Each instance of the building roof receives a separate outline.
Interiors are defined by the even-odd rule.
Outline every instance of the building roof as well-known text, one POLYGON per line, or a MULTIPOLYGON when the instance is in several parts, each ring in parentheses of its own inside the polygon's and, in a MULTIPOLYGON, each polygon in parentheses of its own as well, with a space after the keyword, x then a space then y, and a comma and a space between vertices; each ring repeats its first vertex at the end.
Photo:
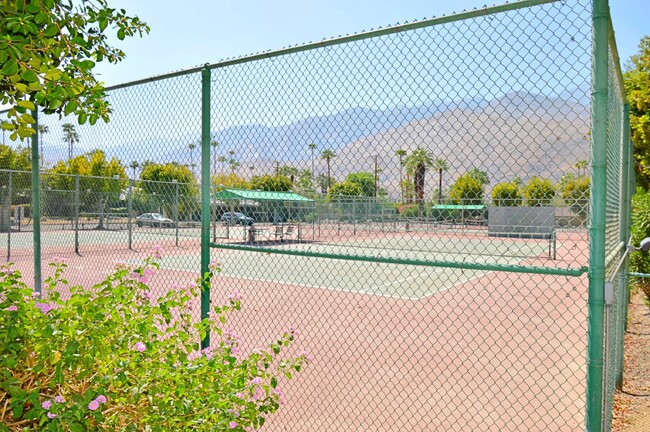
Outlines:
POLYGON ((486 208, 485 205, 434 205, 431 209, 438 210, 483 210, 486 208))
POLYGON ((287 202, 313 202, 313 200, 298 194, 291 192, 278 192, 229 188, 219 191, 214 195, 214 199, 223 201, 236 200, 264 201, 287 202))

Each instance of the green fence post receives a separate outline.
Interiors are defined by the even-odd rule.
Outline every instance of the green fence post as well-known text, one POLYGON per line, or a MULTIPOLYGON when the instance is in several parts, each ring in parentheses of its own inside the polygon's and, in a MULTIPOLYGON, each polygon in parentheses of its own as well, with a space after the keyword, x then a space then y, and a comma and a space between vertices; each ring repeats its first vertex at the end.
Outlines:
POLYGON ((179 245, 179 185, 177 179, 172 180, 175 186, 174 209, 175 236, 175 244, 177 248, 179 245))
POLYGON ((127 206, 128 216, 127 226, 128 230, 128 246, 129 250, 132 250, 132 203, 133 183, 133 179, 129 179, 128 196, 128 202, 127 206))
POLYGON ((11 257, 11 234, 12 228, 11 213, 12 191, 12 171, 9 171, 8 176, 8 186, 7 191, 8 195, 6 200, 7 204, 7 211, 9 216, 8 220, 7 253, 7 261, 10 261, 11 257))
POLYGON ((40 196, 40 182, 39 159, 39 145, 38 122, 38 110, 33 110, 32 115, 35 121, 33 126, 35 131, 31 138, 32 166, 32 209, 33 231, 33 240, 34 254, 33 258, 34 268, 34 288, 35 292, 42 293, 41 266, 41 219, 40 196))
POLYGON ((588 308, 587 337, 587 375, 586 398, 586 431, 591 432, 600 431, 602 427, 603 413, 603 360, 604 310, 605 260, 606 182, 607 154, 606 149, 607 131, 608 63, 608 0, 594 0, 592 16, 593 24, 592 95, 592 169, 590 227, 588 308))
POLYGON ((74 221, 75 243, 75 253, 79 255, 79 225, 80 203, 80 194, 79 196, 80 179, 79 174, 76 174, 75 177, 74 205, 74 221))
MULTIPOLYGON (((630 140, 630 125, 629 120, 630 108, 627 102, 624 106, 624 121, 622 131, 622 140, 621 144, 623 156, 623 163, 621 191, 621 211, 620 240, 627 245, 630 240, 630 232, 631 228, 630 217, 631 208, 630 195, 630 167, 631 153, 629 144, 630 140)), ((627 320, 627 297, 626 293, 629 289, 628 285, 629 281, 628 272, 629 268, 629 257, 627 257, 622 267, 619 279, 619 291, 617 294, 617 337, 616 339, 618 344, 616 354, 616 388, 621 391, 623 386, 624 352, 624 345, 625 327, 627 320)))
MULTIPOLYGON (((210 135, 210 125, 211 73, 206 64, 202 71, 202 106, 201 127, 202 131, 201 146, 201 275, 203 280, 201 290, 201 319, 207 319, 210 309, 210 279, 203 277, 209 272, 210 252, 210 143, 211 139, 210 135)), ((210 336, 207 332, 201 343, 202 350, 210 345, 210 336)))

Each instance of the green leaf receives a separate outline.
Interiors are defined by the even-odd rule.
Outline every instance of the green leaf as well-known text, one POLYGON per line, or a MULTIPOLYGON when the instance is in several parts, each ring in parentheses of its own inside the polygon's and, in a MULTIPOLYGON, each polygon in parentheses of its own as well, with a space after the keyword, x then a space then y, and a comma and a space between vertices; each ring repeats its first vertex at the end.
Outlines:
POLYGON ((81 125, 85 124, 87 119, 87 114, 84 112, 82 112, 78 114, 78 123, 81 125))
POLYGON ((48 70, 45 75, 45 79, 48 80, 58 80, 62 75, 62 71, 56 68, 55 68, 48 70))
POLYGON ((45 29, 44 34, 47 37, 52 37, 59 33, 59 30, 57 26, 53 24, 52 24, 45 29))
POLYGON ((14 75, 18 73, 18 65, 16 60, 14 59, 9 59, 4 65, 1 71, 3 75, 14 75))
POLYGON ((22 79, 27 82, 34 82, 38 80, 38 76, 33 70, 29 69, 22 73, 22 79))
POLYGON ((33 102, 26 100, 21 100, 17 102, 18 107, 19 106, 30 110, 35 110, 36 108, 33 102))
POLYGON ((99 27, 102 32, 107 28, 108 24, 108 19, 105 17, 103 17, 99 19, 99 27))
POLYGON ((84 432, 84 428, 81 424, 77 423, 71 423, 70 426, 70 431, 73 432, 84 432))
POLYGON ((119 40, 124 40, 125 38, 125 31, 123 29, 119 29, 117 33, 117 36, 119 40))
POLYGON ((78 106, 77 105, 76 101, 72 100, 66 104, 64 111, 64 113, 66 116, 70 114, 76 110, 78 106))

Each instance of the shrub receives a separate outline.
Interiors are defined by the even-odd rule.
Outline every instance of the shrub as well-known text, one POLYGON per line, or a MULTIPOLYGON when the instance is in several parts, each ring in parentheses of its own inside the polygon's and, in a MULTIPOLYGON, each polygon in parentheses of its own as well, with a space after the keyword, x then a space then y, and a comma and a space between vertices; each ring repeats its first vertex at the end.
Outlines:
MULTIPOLYGON (((632 200, 632 227, 631 231, 632 235, 631 243, 637 245, 646 237, 650 237, 650 194, 649 192, 638 189, 632 200)), ((635 253, 630 255, 630 270, 633 272, 646 273, 650 273, 650 256, 646 253, 635 253)), ((644 293, 647 305, 650 305, 650 279, 643 278, 641 279, 636 279, 635 284, 637 287, 641 288, 644 293)))
MULTIPOLYGON (((308 361, 307 354, 285 360, 278 355, 295 337, 295 330, 290 329, 266 348, 255 349, 250 354, 242 355, 239 335, 223 326, 229 313, 240 309, 240 296, 233 292, 226 305, 213 307, 209 318, 194 324, 191 317, 191 300, 199 294, 198 281, 187 286, 176 287, 155 300, 147 284, 158 267, 155 259, 149 258, 137 269, 122 264, 102 282, 88 290, 78 286, 68 287, 63 275, 65 263, 54 263, 54 276, 46 280, 48 299, 39 298, 22 282, 20 273, 8 265, 0 267, 0 404, 3 408, 0 417, 5 430, 86 431, 91 430, 237 430, 260 426, 283 402, 278 380, 284 375, 289 378, 308 361), (213 336, 212 346, 200 351, 198 342, 209 330, 213 336), (56 290, 61 286, 70 291, 69 299, 64 300, 56 290)), ((218 264, 212 263, 209 277, 220 271, 218 264)))
POLYGON ((562 197, 573 212, 577 215, 582 216, 587 216, 589 209, 590 187, 590 181, 589 177, 579 177, 566 181, 562 189, 562 197))
POLYGON ((492 191, 492 197, 493 205, 503 207, 512 207, 521 206, 523 201, 523 195, 519 187, 519 184, 515 182, 506 182, 495 185, 492 191))
POLYGON ((399 213, 400 217, 407 218, 415 218, 419 217, 419 207, 416 205, 404 205, 399 209, 399 213))
POLYGON ((326 199, 331 200, 342 199, 350 197, 357 197, 362 195, 362 190, 358 183, 347 181, 339 183, 334 184, 330 189, 326 199))
POLYGON ((550 206, 555 196, 555 187, 549 179, 542 179, 534 175, 523 188, 523 194, 526 200, 526 205, 532 207, 537 207, 550 206))
POLYGON ((450 187, 449 197, 453 204, 462 205, 479 205, 483 204, 484 184, 482 180, 477 178, 472 173, 467 173, 457 179, 455 183, 450 187))

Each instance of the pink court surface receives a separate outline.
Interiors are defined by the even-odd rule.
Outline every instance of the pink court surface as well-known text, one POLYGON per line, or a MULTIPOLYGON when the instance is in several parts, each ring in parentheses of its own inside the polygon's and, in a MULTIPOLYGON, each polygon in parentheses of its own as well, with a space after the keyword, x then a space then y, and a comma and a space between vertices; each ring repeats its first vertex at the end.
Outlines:
MULTIPOLYGON (((307 267, 321 286, 290 282, 293 269, 280 259, 273 278, 251 277, 242 271, 228 272, 228 260, 246 261, 242 268, 255 268, 263 255, 267 255, 265 266, 273 264, 276 255, 213 249, 212 256, 224 260, 224 273, 214 280, 210 297, 217 304, 235 289, 242 294, 242 310, 232 315, 226 326, 243 335, 244 351, 265 346, 291 325, 301 332, 287 355, 308 351, 314 360, 290 381, 281 383, 287 403, 263 427, 264 431, 571 431, 584 429, 586 370, 586 278, 500 272, 475 272, 459 279, 451 272, 440 272, 435 279, 408 280, 414 266, 369 264, 362 270, 374 269, 369 278, 381 281, 401 275, 405 281, 400 286, 436 284, 426 296, 380 295, 337 285, 347 271, 354 282, 358 268, 339 260, 337 277, 328 280, 332 259, 294 257, 301 267, 307 267)), ((102 279, 118 261, 137 262, 154 243, 138 244, 135 251, 123 250, 123 246, 107 242, 94 245, 80 256, 70 254, 68 247, 44 248, 44 263, 56 255, 64 257, 69 265, 67 276, 72 283, 89 285, 102 279)), ((177 248, 170 239, 161 243, 164 249, 163 267, 152 280, 152 289, 159 294, 171 288, 173 282, 185 283, 199 275, 199 268, 165 265, 165 259, 174 264, 199 255, 198 239, 184 239, 177 248)), ((587 249, 586 233, 561 233, 558 238, 558 259, 550 265, 555 267, 585 265, 581 254, 587 249)), ((33 278, 31 256, 18 252, 14 261, 30 285, 33 278)), ((543 254, 521 262, 526 265, 549 266, 548 258, 543 254)), ((52 270, 44 265, 43 276, 48 276, 52 270)))

